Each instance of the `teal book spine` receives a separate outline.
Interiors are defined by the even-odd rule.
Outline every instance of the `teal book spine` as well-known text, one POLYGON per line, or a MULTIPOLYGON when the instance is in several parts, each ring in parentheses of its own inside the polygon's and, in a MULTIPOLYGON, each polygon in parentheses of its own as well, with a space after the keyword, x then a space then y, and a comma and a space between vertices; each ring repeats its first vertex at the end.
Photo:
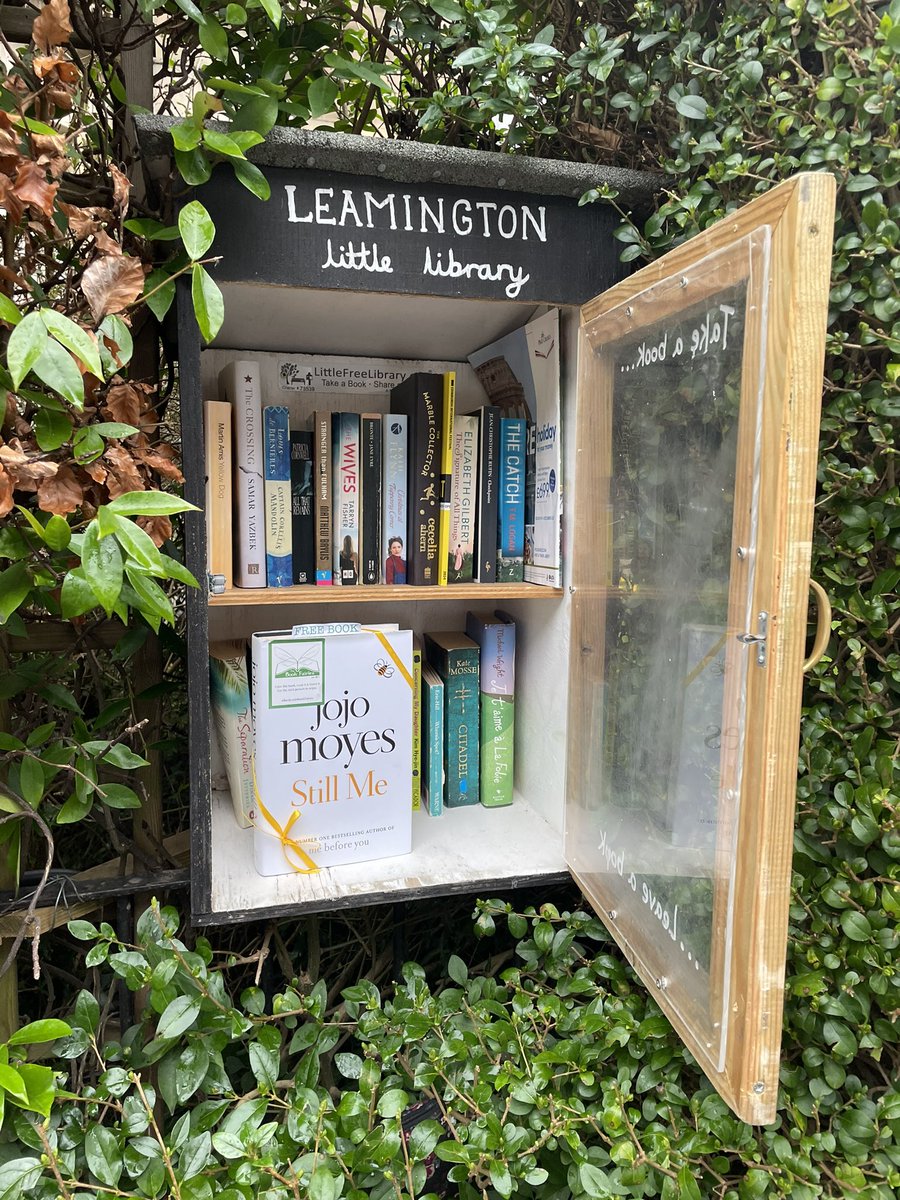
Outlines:
POLYGON ((504 614, 468 612, 466 622, 466 634, 480 646, 480 794, 482 806, 501 807, 513 803, 514 765, 516 627, 511 618, 504 614))
POLYGON ((454 631, 426 634, 426 655, 444 682, 444 752, 443 756, 445 776, 444 805, 449 808, 473 805, 479 803, 479 654, 477 645, 464 635, 454 631))
POLYGON ((443 764, 444 742, 444 685, 439 675, 428 663, 422 663, 422 794, 426 811, 432 816, 440 816, 443 810, 444 794, 444 771, 443 764))
POLYGON ((526 420, 518 418, 502 418, 500 422, 500 483, 499 492, 497 582, 521 582, 524 578, 526 420))

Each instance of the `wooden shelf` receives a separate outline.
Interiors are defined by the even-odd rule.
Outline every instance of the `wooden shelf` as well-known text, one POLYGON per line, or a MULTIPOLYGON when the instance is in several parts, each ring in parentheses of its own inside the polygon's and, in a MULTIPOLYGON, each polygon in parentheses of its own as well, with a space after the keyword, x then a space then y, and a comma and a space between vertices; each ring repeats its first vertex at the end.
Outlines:
POLYGON ((209 596, 209 607, 323 604, 331 605, 347 603, 362 604, 377 602, 420 601, 431 602, 449 600, 473 601, 544 600, 563 597, 563 589, 528 583, 485 584, 473 583, 444 586, 376 585, 363 585, 348 587, 327 587, 305 586, 255 589, 230 588, 221 594, 209 596))

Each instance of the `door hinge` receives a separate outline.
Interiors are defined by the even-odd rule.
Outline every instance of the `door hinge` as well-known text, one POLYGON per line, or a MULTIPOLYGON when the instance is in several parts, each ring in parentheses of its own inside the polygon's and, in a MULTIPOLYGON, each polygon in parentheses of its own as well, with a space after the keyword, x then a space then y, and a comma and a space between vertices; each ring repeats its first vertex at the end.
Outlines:
POLYGON ((738 641, 745 645, 756 645, 756 659, 757 665, 764 668, 767 664, 767 641, 769 614, 763 611, 758 614, 757 621, 757 633, 745 633, 736 635, 738 641))
POLYGON ((226 582, 224 574, 207 573, 208 589, 209 595, 219 595, 224 594, 226 587, 226 582))

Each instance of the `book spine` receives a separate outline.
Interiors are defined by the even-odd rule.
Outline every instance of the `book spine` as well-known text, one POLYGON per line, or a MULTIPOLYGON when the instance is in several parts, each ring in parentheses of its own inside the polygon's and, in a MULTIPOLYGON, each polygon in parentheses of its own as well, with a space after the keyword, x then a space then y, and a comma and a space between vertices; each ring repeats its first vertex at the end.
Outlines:
POLYGON ((315 580, 315 544, 313 468, 313 434, 308 431, 292 431, 290 435, 291 465, 292 562, 293 584, 313 584, 315 580))
POLYGON ((382 559, 381 580, 386 584, 405 584, 407 580, 406 572, 407 536, 407 459, 408 417, 402 414, 390 414, 383 419, 383 431, 382 535, 382 559))
POLYGON ((331 412, 315 411, 313 420, 315 548, 315 583, 319 586, 327 586, 333 583, 332 560, 332 515, 331 440, 331 412))
POLYGON ((381 416, 364 413, 360 419, 361 465, 361 528, 360 551, 362 570, 362 582, 366 584, 378 584, 380 577, 381 516, 381 461, 382 455, 381 416))
POLYGON ((446 649, 439 647, 431 651, 432 661, 444 684, 444 735, 443 762, 445 774, 444 805, 449 808, 478 804, 479 797, 479 656, 477 646, 446 649))
POLYGON ((450 531, 450 548, 447 566, 450 583, 472 581, 477 491, 477 463, 478 419, 476 415, 455 417, 453 432, 450 531))
POLYGON ((408 454, 408 509, 407 582, 416 585, 436 585, 438 581, 438 544, 443 376, 431 373, 415 373, 391 391, 391 411, 405 412, 409 419, 408 454))
POLYGON ((519 418, 502 418, 500 422, 500 472, 498 533, 497 582, 521 582, 524 578, 524 525, 526 420, 519 418))
POLYGON ((412 694, 413 712, 412 737, 412 809, 415 813, 421 809, 422 729, 421 682, 422 674, 422 646, 418 639, 414 637, 412 655, 413 696, 412 694))
POLYGON ((436 673, 428 667, 423 666, 422 717, 423 721, 422 736, 422 771, 423 795, 429 815, 440 816, 443 810, 444 773, 443 768, 443 710, 444 706, 443 685, 436 673))
POLYGON ((204 405, 206 494, 205 498, 207 541, 207 571, 212 576, 222 576, 226 588, 233 584, 232 517, 232 406, 225 401, 206 401, 204 405))
POLYGON ((229 644, 210 644, 209 654, 211 714, 223 760, 236 819, 240 827, 247 828, 254 824, 254 794, 252 772, 252 749, 253 729, 249 688, 245 655, 240 652, 240 646, 229 644))
POLYGON ((262 418, 261 392, 258 363, 240 359, 226 366, 221 375, 227 399, 234 408, 233 434, 234 438, 236 543, 235 584, 240 587, 261 588, 266 586, 262 418))
POLYGON ((480 798, 483 806, 500 808, 513 802, 515 701, 515 663, 516 629, 513 620, 500 615, 487 619, 468 613, 465 632, 480 646, 480 798))
POLYGON ((500 411, 497 406, 485 406, 479 412, 479 454, 478 497, 476 517, 475 578, 478 582, 491 583, 496 582, 499 520, 498 501, 499 458, 499 431, 500 411))
POLYGON ((283 587, 292 585, 292 539, 290 485, 290 441, 288 408, 281 406, 268 406, 263 411, 264 467, 264 495, 266 519, 266 579, 269 587, 283 587))
POLYGON ((449 561, 452 554, 451 532, 451 494, 454 446, 453 442, 455 422, 456 371, 450 371, 443 374, 441 468, 440 483, 439 534, 438 561, 439 573, 438 584, 446 587, 449 581, 449 561))
POLYGON ((359 414, 343 412, 332 414, 332 456, 334 488, 333 520, 334 528, 333 555, 333 575, 335 584, 341 586, 355 586, 359 581, 360 451, 359 414))

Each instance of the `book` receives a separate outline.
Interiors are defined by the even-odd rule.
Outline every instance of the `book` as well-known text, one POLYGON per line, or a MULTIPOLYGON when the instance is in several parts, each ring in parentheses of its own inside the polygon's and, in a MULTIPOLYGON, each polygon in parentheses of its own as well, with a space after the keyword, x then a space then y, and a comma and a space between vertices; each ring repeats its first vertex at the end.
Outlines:
POLYGON ((450 492, 450 537, 447 567, 449 583, 472 582, 476 514, 478 465, 477 460, 479 419, 476 414, 456 416, 453 424, 452 447, 452 478, 450 492))
POLYGON ((409 853, 411 846, 410 778, 412 766, 412 633, 402 630, 359 629, 358 625, 348 633, 327 632, 320 636, 290 631, 252 634, 252 689, 254 710, 254 760, 257 818, 253 833, 255 866, 261 875, 308 873, 342 864, 409 853))
POLYGON ((439 585, 447 585, 449 580, 448 563, 452 554, 452 548, 450 536, 451 516, 451 483, 453 448, 452 442, 455 422, 456 371, 448 371, 443 374, 442 414, 441 429, 441 454, 438 563, 439 567, 439 585))
POLYGON ((236 820, 241 827, 248 828, 254 824, 255 817, 252 767, 253 731, 245 643, 241 641, 211 643, 208 649, 209 663, 211 714, 224 766, 236 820))
POLYGON ((438 581, 438 543, 443 375, 417 371, 391 390, 391 413, 405 414, 408 419, 408 454, 407 469, 408 491, 407 582, 416 585, 436 585, 438 581))
POLYGON ((406 584, 406 569, 407 521, 408 517, 407 500, 407 444, 408 418, 401 414, 385 415, 382 425, 383 444, 382 449, 383 478, 382 485, 382 539, 384 558, 381 580, 386 584, 406 584))
POLYGON ((480 648, 480 798, 483 806, 498 807, 511 804, 513 799, 515 700, 515 670, 516 626, 511 617, 504 613, 469 612, 466 617, 466 633, 480 648))
POLYGON ((332 523, 332 481, 331 412, 318 410, 313 415, 315 554, 315 582, 319 587, 333 584, 332 523))
POLYGON ((454 631, 439 631, 425 634, 425 650, 428 661, 444 682, 444 752, 445 790, 444 801, 446 808, 477 804, 479 799, 479 653, 477 644, 464 634, 454 631))
POLYGON ((360 416, 353 412, 332 413, 332 474, 334 494, 332 515, 333 523, 333 580, 336 585, 349 586, 359 584, 360 454, 360 416))
POLYGON ((292 550, 292 576, 294 584, 315 584, 315 536, 313 458, 313 436, 310 431, 292 430, 290 435, 292 550))
POLYGON ((412 811, 419 811, 421 807, 421 752, 422 748, 421 737, 421 696, 422 644, 418 637, 413 638, 413 734, 412 757, 412 811))
POLYGON ((266 582, 269 587, 291 586, 292 582, 292 538, 290 482, 290 438, 288 409, 283 406, 268 406, 263 409, 264 483, 264 498, 266 525, 266 582))
POLYGON ((235 545, 234 582, 237 587, 261 588, 266 586, 262 420, 261 394, 258 364, 251 360, 234 360, 223 368, 219 376, 219 383, 226 400, 233 408, 233 439, 235 492, 234 505, 235 545))
POLYGON ((426 662, 422 666, 421 716, 422 760, 421 764, 422 794, 426 810, 432 816, 440 816, 443 810, 444 778, 443 755, 443 735, 444 686, 440 677, 431 665, 426 662))
POLYGON ((520 418, 500 418, 500 432, 497 582, 521 582, 524 578, 524 528, 526 421, 520 418))
POLYGON ((499 469, 499 434, 500 408, 490 405, 482 408, 479 412, 478 475, 478 499, 476 508, 475 557, 474 577, 478 582, 491 583, 496 582, 499 520, 498 491, 499 469))
POLYGON ((360 544, 361 582, 367 584, 376 584, 380 582, 382 458, 382 438, 381 429, 382 419, 380 414, 365 413, 360 416, 361 496, 361 521, 360 544))
POLYGON ((207 539, 207 571, 210 577, 221 577, 221 586, 231 587, 233 580, 232 517, 232 406, 224 401, 205 401, 203 406, 204 422, 206 535, 207 539))

